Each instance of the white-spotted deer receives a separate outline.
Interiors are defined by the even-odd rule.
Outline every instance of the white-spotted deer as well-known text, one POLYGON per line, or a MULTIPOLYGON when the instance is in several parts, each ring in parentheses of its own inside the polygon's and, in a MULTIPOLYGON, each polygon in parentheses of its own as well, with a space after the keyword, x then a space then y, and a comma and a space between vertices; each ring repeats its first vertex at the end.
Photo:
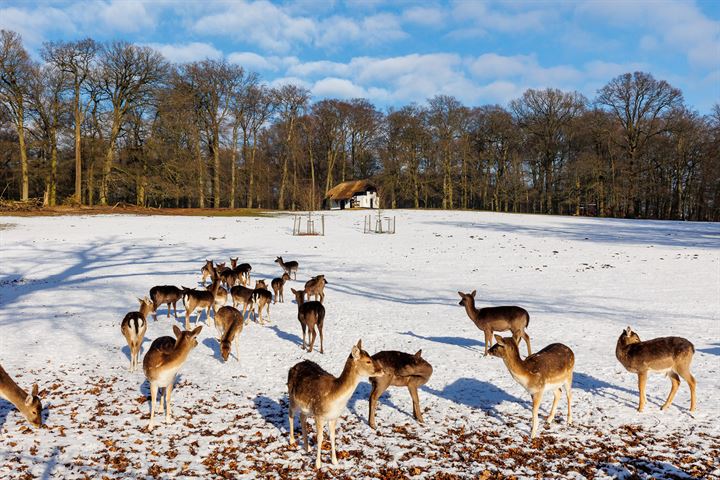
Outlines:
POLYGON ((324 353, 323 327, 325 314, 325 308, 319 301, 305 301, 305 290, 296 290, 291 288, 292 293, 294 294, 298 305, 298 319, 301 325, 303 336, 303 341, 302 348, 306 350, 306 329, 307 331, 307 351, 312 352, 316 336, 316 326, 320 337, 320 354, 324 353))
POLYGON ((328 283, 324 276, 325 275, 317 275, 305 283, 305 287, 304 289, 309 301, 311 296, 315 296, 314 300, 319 300, 322 304, 324 300, 324 286, 328 283))
POLYGON ((298 262, 294 261, 284 262, 282 257, 277 257, 274 263, 278 263, 285 272, 292 276, 293 279, 296 279, 296 277, 299 266, 298 262))
POLYGON ((529 335, 525 331, 529 324, 529 313, 523 308, 515 306, 504 306, 480 308, 480 309, 475 308, 475 302, 476 290, 473 290, 469 295, 459 291, 457 292, 461 298, 460 305, 464 306, 468 316, 478 328, 483 331, 485 343, 485 356, 487 356, 489 348, 492 345, 493 333, 498 332, 511 331, 513 338, 518 345, 522 338, 526 343, 528 355, 531 355, 531 347, 529 335))
POLYGON ((331 447, 332 463, 336 465, 335 432, 337 419, 341 416, 349 400, 362 378, 382 375, 382 369, 362 348, 361 340, 352 349, 340 376, 336 377, 324 370, 317 364, 308 360, 302 361, 291 368, 288 373, 289 411, 288 417, 289 421, 290 445, 295 445, 294 428, 294 415, 299 412, 302 426, 303 439, 306 451, 310 451, 307 435, 308 428, 307 417, 314 417, 317 435, 317 449, 316 468, 321 468, 321 453, 323 441, 324 425, 328 423, 331 447))
POLYGON ((142 299, 138 299, 140 303, 139 311, 135 311, 127 313, 121 323, 121 331, 125 338, 130 349, 130 364, 129 371, 134 372, 137 368, 139 361, 140 350, 147 328, 147 318, 150 313, 153 312, 154 306, 153 302, 146 297, 142 299))
POLYGON ((616 347, 616 356, 620 363, 630 372, 638 374, 639 398, 638 412, 642 412, 646 402, 646 395, 645 390, 648 373, 664 373, 671 379, 671 391, 661 409, 665 410, 670 407, 680 384, 680 376, 689 384, 691 398, 690 411, 694 411, 696 407, 696 381, 690 370, 690 366, 695 350, 693 344, 685 338, 677 337, 663 337, 645 341, 641 341, 637 333, 628 326, 618 339, 616 347))
POLYGON ((236 274, 239 282, 244 286, 248 286, 250 283, 250 273, 252 269, 251 265, 247 263, 243 263, 234 268, 236 274))
POLYGON ((433 372, 432 366, 421 357, 423 351, 419 350, 414 355, 397 351, 382 351, 375 354, 371 357, 380 367, 384 371, 382 375, 370 378, 372 388, 369 399, 369 424, 371 428, 376 429, 375 414, 378 400, 389 386, 407 387, 412 400, 414 417, 419 423, 423 423, 422 413, 417 389, 428 382, 433 372))
POLYGON ((202 280, 203 287, 204 286, 207 278, 209 277, 211 282, 214 281, 217 275, 217 271, 214 264, 212 260, 206 260, 206 264, 201 268, 202 280))
POLYGON ((30 394, 26 393, 9 375, 0 364, 0 397, 12 403, 31 425, 38 428, 42 426, 42 406, 41 401, 38 395, 38 385, 34 384, 30 394))
POLYGON ((284 284, 291 278, 287 273, 283 273, 282 277, 274 278, 271 282, 271 286, 273 290, 274 294, 273 299, 273 304, 277 303, 279 298, 280 303, 284 303, 284 284))
POLYGON ((203 308, 206 312, 206 323, 209 324, 210 310, 213 310, 213 315, 215 312, 215 296, 221 287, 220 282, 215 279, 213 286, 213 290, 198 290, 185 287, 182 287, 183 297, 183 302, 185 309, 185 329, 189 330, 189 319, 196 308, 200 308, 195 323, 198 324, 203 308))
POLYGON ((226 362, 230 354, 233 341, 235 341, 236 358, 239 362, 239 337, 244 325, 244 315, 234 307, 224 306, 217 311, 215 320, 215 324, 220 336, 221 355, 226 362))
POLYGON ((171 304, 173 308, 175 318, 177 319, 176 303, 182 299, 182 290, 176 286, 170 285, 159 285, 151 288, 149 292, 149 296, 153 303, 153 312, 155 321, 157 321, 157 310, 160 305, 167 304, 167 317, 170 318, 171 304))
POLYGON ((571 400, 572 396, 572 383, 574 364, 574 354, 570 348, 560 343, 556 343, 549 345, 535 354, 530 355, 523 360, 520 356, 517 343, 514 338, 495 335, 497 343, 488 351, 491 356, 502 358, 512 377, 530 393, 533 402, 532 417, 531 439, 537 436, 539 406, 545 391, 552 391, 554 396, 553 403, 547 419, 548 424, 552 423, 561 394, 561 386, 565 391, 568 407, 566 422, 569 426, 572 422, 571 400))
POLYGON ((191 350, 198 346, 197 337, 202 329, 201 325, 190 331, 183 331, 174 324, 173 329, 176 338, 169 336, 160 337, 154 340, 144 358, 143 365, 145 375, 150 384, 151 402, 151 411, 148 432, 154 428, 154 418, 156 407, 156 401, 159 389, 164 389, 164 398, 160 402, 158 413, 163 413, 163 402, 168 425, 172 422, 171 403, 171 395, 176 375, 179 370, 185 362, 191 350))

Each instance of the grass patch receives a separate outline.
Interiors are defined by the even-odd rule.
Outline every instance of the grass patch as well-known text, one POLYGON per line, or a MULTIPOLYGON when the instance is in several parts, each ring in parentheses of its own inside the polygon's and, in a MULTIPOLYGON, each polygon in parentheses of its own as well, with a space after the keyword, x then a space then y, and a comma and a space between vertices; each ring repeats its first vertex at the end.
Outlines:
POLYGON ((4 211, 0 208, 0 215, 7 216, 27 217, 46 216, 81 215, 103 215, 114 214, 121 215, 125 214, 149 216, 197 216, 220 217, 269 217, 278 213, 269 210, 240 208, 233 209, 227 208, 149 208, 121 204, 114 206, 62 206, 38 208, 30 210, 16 211, 4 211))

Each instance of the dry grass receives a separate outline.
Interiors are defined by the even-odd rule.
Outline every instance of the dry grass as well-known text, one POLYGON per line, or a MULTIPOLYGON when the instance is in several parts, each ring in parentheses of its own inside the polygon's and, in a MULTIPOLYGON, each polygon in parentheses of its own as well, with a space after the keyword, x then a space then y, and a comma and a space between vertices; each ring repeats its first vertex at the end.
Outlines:
POLYGON ((0 208, 0 216, 7 216, 27 217, 44 216, 126 214, 137 215, 190 216, 237 217, 254 217, 269 216, 276 213, 267 210, 239 208, 234 209, 224 208, 149 208, 123 204, 113 206, 66 206, 44 207, 21 210, 13 210, 0 208))

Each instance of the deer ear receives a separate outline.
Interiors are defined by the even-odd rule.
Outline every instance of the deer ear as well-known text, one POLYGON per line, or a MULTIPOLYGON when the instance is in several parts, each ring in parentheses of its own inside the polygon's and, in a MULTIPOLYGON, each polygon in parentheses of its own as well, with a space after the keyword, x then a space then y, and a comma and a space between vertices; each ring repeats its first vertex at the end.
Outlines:
POLYGON ((413 355, 417 358, 421 358, 422 350, 419 350, 413 355))
POLYGON ((464 293, 460 291, 457 292, 461 298, 464 298, 464 293))
POLYGON ((31 405, 33 400, 33 396, 29 394, 25 397, 24 403, 26 406, 30 406, 31 405))
POLYGON ((196 337, 201 331, 203 327, 202 325, 197 327, 191 332, 192 337, 196 337))
POLYGON ((180 338, 180 337, 182 333, 181 329, 176 325, 173 325, 173 333, 175 334, 176 338, 180 338))
POLYGON ((632 332, 632 330, 630 326, 629 326, 625 329, 625 333, 628 335, 630 335, 632 332))
POLYGON ((358 360, 360 357, 361 350, 357 347, 359 346, 353 346, 351 352, 353 359, 358 360))
POLYGON ((476 290, 473 290, 471 294, 471 295, 474 299, 476 295, 476 290))
POLYGON ((298 292, 293 288, 291 288, 292 293, 295 294, 298 292))
POLYGON ((504 340, 501 336, 496 334, 495 336, 494 334, 495 340, 496 338, 497 343, 502 344, 504 344, 504 340))
POLYGON ((362 349, 362 341, 360 338, 357 344, 357 347, 360 349, 362 349))
POLYGON ((39 389, 37 384, 34 384, 32 390, 32 395, 33 397, 38 396, 39 389))

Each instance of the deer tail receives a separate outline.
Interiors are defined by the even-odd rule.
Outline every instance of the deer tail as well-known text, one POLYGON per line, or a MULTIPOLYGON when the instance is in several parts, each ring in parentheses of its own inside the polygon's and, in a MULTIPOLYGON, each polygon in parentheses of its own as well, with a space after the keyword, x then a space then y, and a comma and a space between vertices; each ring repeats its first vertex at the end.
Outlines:
POLYGON ((525 314, 526 318, 526 327, 525 325, 526 329, 529 325, 530 316, 528 312, 526 310, 525 314))

